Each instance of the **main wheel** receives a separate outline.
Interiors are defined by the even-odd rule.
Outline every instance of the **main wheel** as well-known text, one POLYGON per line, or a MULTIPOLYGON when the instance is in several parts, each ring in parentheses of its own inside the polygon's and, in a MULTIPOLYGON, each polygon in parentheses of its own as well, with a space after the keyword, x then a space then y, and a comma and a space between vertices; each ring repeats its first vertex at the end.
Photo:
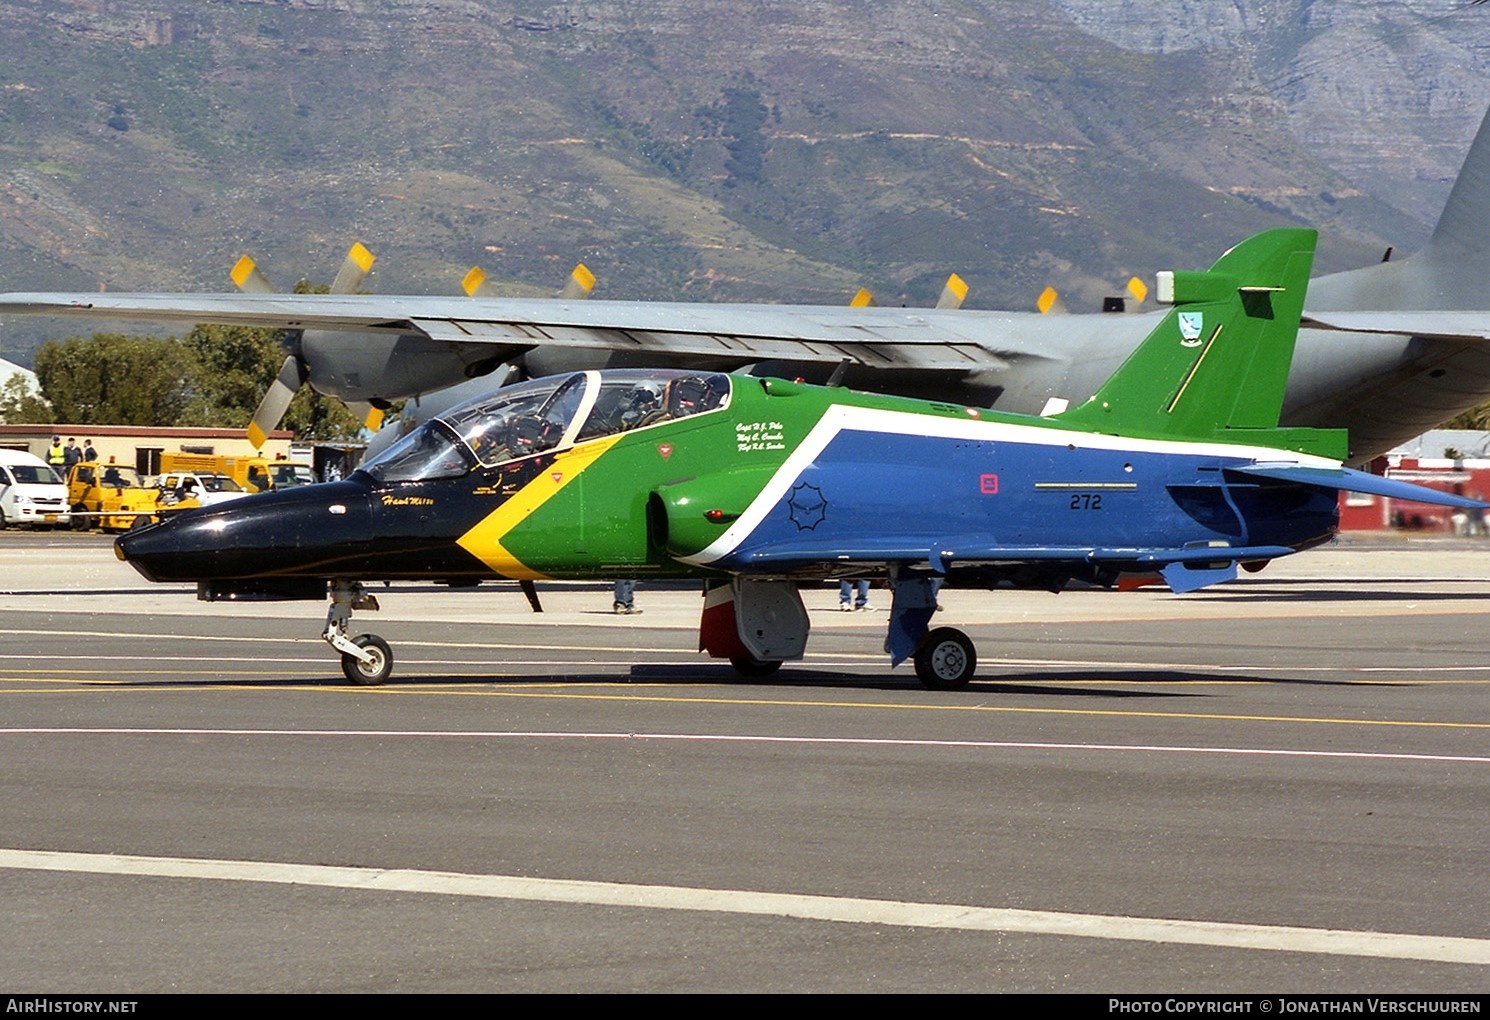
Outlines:
POLYGON ((757 660, 752 658, 738 657, 730 660, 736 671, 746 678, 762 678, 774 674, 782 665, 782 660, 757 660))
POLYGON ((392 673, 393 659, 389 645, 381 638, 372 634, 363 634, 352 638, 352 642, 372 654, 372 661, 365 663, 351 654, 342 654, 342 664, 344 673, 350 682, 359 685, 381 685, 392 673))
POLYGON ((950 690, 965 687, 976 671, 976 656, 973 644, 965 634, 953 628, 935 628, 926 635, 913 655, 917 677, 926 688, 937 690, 950 690))
POLYGON ((72 515, 70 519, 71 526, 74 530, 81 531, 85 531, 90 530, 92 523, 92 518, 87 515, 88 511, 85 505, 80 503, 72 507, 72 515))

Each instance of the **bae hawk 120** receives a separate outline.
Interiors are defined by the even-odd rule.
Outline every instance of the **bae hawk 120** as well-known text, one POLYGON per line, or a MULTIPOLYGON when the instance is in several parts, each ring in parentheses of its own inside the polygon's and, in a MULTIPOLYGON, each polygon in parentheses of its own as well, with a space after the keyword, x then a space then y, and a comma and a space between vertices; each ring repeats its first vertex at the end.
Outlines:
POLYGON ((323 637, 342 655, 344 672, 354 683, 381 683, 393 668, 388 644, 372 634, 348 635, 353 609, 377 607, 362 586, 375 581, 697 576, 705 588, 700 647, 752 676, 804 655, 810 625, 797 588, 803 580, 878 574, 894 588, 886 646, 894 664, 911 657, 922 682, 937 689, 962 686, 975 674, 976 652, 966 636, 952 627, 930 628, 936 581, 958 588, 1029 587, 1057 590, 1073 579, 1110 586, 1124 572, 1159 572, 1176 593, 1234 578, 1239 564, 1256 565, 1327 541, 1338 525, 1337 492, 1343 489, 1471 508, 1486 504, 1344 468, 1345 432, 1277 426, 1313 254, 1314 231, 1285 229, 1260 234, 1226 253, 1209 271, 1160 274, 1159 292, 1174 307, 1093 398, 1060 414, 1037 417, 747 376, 680 370, 589 370, 506 386, 429 421, 346 480, 257 495, 185 514, 118 538, 116 552, 152 581, 197 583, 202 598, 331 598, 323 637))

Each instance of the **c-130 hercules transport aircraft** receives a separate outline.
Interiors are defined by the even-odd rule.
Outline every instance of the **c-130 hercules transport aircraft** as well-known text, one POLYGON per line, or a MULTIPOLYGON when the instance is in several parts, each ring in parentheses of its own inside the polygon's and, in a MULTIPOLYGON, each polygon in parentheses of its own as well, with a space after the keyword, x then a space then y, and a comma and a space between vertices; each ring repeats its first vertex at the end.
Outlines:
MULTIPOLYGON (((677 367, 841 382, 849 387, 1035 414, 1057 402, 1073 406, 1090 396, 1156 326, 1161 313, 1047 315, 942 307, 930 309, 582 300, 594 281, 587 270, 556 299, 484 297, 403 296, 357 293, 374 257, 357 244, 326 295, 274 293, 247 258, 233 274, 243 294, 0 293, 0 314, 79 316, 105 322, 226 323, 286 329, 286 361, 249 425, 249 435, 263 441, 303 383, 367 412, 407 397, 401 429, 496 385, 557 373, 608 367, 677 367)), ((1284 405, 1283 421, 1292 426, 1347 428, 1351 439, 1350 463, 1368 460, 1490 398, 1490 119, 1486 114, 1428 245, 1411 256, 1313 280, 1284 405)))
POLYGON ((1490 505, 1344 468, 1344 431, 1277 427, 1317 235, 1312 230, 1284 229, 1260 234, 1229 251, 1206 272, 1159 274, 1160 299, 1175 306, 1093 398, 1061 414, 1038 418, 771 379, 682 370, 589 370, 504 387, 429 421, 346 480, 259 495, 188 513, 117 539, 117 554, 154 582, 197 582, 202 598, 332 597, 324 634, 353 683, 381 683, 393 668, 389 646, 375 635, 346 633, 354 608, 377 608, 362 586, 373 581, 696 576, 705 584, 699 647, 753 677, 804 655, 810 625, 797 585, 811 579, 884 574, 894 589, 886 646, 894 664, 913 657, 918 678, 930 688, 959 688, 974 676, 977 655, 967 636, 952 627, 931 628, 934 578, 956 587, 1020 586, 1058 590, 1071 579, 1111 585, 1123 571, 1160 571, 1173 591, 1183 592, 1236 577, 1238 563, 1257 565, 1326 541, 1338 524, 1337 492, 1350 490, 1463 507, 1490 505))

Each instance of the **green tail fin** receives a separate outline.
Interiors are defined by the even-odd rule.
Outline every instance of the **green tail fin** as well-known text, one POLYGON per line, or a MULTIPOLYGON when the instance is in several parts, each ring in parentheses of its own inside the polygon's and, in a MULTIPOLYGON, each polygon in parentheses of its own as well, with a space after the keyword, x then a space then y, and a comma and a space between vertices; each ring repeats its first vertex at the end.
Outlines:
POLYGON ((1344 457, 1345 435, 1333 431, 1277 429, 1314 252, 1317 232, 1306 229, 1277 229, 1258 234, 1229 250, 1208 271, 1159 274, 1159 300, 1175 307, 1090 400, 1055 417, 1062 423, 1101 432, 1157 438, 1227 439, 1344 457))

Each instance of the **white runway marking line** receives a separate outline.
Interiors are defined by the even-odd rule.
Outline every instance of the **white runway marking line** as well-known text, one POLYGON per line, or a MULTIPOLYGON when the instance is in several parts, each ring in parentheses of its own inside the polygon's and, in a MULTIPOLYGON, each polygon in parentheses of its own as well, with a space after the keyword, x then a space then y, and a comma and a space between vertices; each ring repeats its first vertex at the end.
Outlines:
POLYGON ((232 881, 634 908, 746 914, 845 923, 1046 935, 1482 965, 1490 964, 1490 939, 1102 915, 858 898, 396 869, 302 865, 273 862, 180 858, 0 849, 0 868, 163 878, 232 881))
POLYGON ((830 737, 601 731, 530 731, 257 729, 87 727, 0 727, 0 736, 168 736, 347 737, 385 739, 392 738, 582 740, 611 741, 651 740, 656 741, 868 746, 1008 750, 1125 752, 1337 759, 1490 765, 1490 756, 1336 750, 1218 747, 1175 745, 1140 745, 902 738, 830 737))

